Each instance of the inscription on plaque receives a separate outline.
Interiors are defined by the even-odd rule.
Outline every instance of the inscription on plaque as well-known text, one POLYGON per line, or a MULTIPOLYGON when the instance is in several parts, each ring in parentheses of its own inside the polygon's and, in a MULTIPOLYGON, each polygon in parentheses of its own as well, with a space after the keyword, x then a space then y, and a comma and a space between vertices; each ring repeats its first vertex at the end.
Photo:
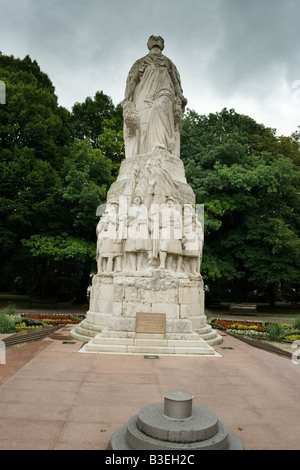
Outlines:
POLYGON ((136 333, 166 333, 166 314, 146 313, 136 313, 136 333))

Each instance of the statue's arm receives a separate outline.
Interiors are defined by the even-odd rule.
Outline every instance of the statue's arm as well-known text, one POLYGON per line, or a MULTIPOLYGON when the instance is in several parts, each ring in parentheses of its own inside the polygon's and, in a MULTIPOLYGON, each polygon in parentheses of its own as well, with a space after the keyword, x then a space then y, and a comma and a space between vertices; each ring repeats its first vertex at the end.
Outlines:
POLYGON ((137 61, 132 67, 128 75, 126 83, 125 96, 125 101, 130 101, 132 98, 135 89, 138 83, 140 78, 139 71, 139 67, 140 61, 137 61))
POLYGON ((183 95, 183 91, 181 86, 181 82, 179 73, 175 65, 170 61, 171 63, 170 75, 174 86, 175 92, 175 96, 181 100, 182 107, 184 110, 185 105, 187 104, 187 100, 186 99, 183 95))

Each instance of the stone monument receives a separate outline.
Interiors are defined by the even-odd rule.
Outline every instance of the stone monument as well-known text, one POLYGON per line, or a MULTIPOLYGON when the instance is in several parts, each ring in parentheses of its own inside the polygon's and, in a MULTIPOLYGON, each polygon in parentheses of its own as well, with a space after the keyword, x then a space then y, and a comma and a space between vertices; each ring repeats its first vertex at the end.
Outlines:
POLYGON ((192 188, 187 184, 183 163, 180 157, 180 137, 182 120, 187 100, 183 97, 179 73, 172 61, 162 54, 165 41, 159 36, 151 36, 148 41, 149 53, 134 63, 128 75, 123 104, 125 155, 117 179, 108 191, 106 209, 99 221, 97 228, 97 274, 93 277, 89 310, 84 320, 72 330, 71 336, 85 342, 81 352, 136 354, 148 353, 169 354, 218 355, 212 346, 221 342, 221 337, 208 325, 204 310, 204 289, 200 270, 203 242, 203 226, 197 217, 195 199, 192 188))

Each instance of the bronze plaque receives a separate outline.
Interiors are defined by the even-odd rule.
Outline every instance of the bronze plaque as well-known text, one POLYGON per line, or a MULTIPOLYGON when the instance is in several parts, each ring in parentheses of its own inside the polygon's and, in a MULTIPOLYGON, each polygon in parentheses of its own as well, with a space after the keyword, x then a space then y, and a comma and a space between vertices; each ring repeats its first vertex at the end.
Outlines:
POLYGON ((136 313, 136 333, 166 333, 166 314, 152 313, 136 313))

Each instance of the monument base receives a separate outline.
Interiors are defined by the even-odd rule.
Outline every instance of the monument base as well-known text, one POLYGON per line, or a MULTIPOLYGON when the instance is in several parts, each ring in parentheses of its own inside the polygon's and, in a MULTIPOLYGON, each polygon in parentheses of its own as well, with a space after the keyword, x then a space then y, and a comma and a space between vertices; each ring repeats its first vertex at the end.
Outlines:
POLYGON ((203 355, 218 356, 213 346, 222 342, 221 336, 207 324, 207 320, 204 311, 204 297, 203 282, 200 275, 192 279, 184 273, 176 273, 166 270, 158 269, 135 272, 124 272, 107 274, 99 274, 93 277, 90 302, 90 308, 85 319, 70 332, 72 337, 85 343, 80 352, 132 354, 203 355))
POLYGON ((172 337, 172 335, 152 334, 141 334, 133 332, 122 334, 104 329, 102 333, 98 333, 95 337, 83 346, 79 352, 84 353, 120 354, 159 355, 184 355, 221 356, 215 350, 196 334, 184 335, 172 337))

